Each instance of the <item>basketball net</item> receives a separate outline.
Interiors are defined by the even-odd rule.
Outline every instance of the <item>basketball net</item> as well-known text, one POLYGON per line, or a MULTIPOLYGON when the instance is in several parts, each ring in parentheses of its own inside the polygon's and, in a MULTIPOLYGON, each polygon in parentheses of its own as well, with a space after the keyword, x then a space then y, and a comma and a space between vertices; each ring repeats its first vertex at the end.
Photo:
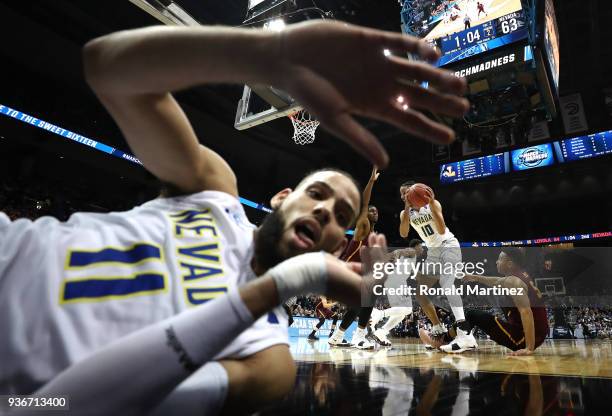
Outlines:
POLYGON ((301 110, 289 115, 294 128, 293 138, 296 144, 302 145, 314 143, 315 138, 315 132, 320 123, 320 122, 313 117, 310 113, 305 110, 301 110))

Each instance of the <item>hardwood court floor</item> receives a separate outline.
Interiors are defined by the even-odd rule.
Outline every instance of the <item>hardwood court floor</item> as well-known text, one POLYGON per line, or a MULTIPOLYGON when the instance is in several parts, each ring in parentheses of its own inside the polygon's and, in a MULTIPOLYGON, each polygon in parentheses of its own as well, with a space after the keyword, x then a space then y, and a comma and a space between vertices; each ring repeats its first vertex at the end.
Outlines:
POLYGON ((539 348, 534 356, 514 358, 504 354, 507 350, 489 341, 482 341, 478 351, 455 355, 427 351, 416 340, 408 339, 394 340, 393 348, 370 351, 361 351, 348 348, 329 348, 326 337, 313 343, 304 338, 292 338, 291 350, 298 364, 298 375, 295 389, 284 402, 261 411, 261 415, 321 415, 465 415, 469 414, 516 415, 563 415, 610 414, 610 396, 612 392, 612 341, 549 340, 539 348))

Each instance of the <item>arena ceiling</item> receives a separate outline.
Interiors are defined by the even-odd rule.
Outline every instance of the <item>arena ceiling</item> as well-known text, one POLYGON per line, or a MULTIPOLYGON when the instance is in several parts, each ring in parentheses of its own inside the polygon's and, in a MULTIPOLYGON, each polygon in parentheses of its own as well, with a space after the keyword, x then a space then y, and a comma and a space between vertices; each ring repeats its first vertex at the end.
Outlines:
MULTIPOLYGON (((29 2, 18 0, 3 0, 0 4, 0 14, 3 18, 1 52, 3 71, 1 103, 20 109, 121 149, 128 149, 117 128, 85 84, 80 63, 80 49, 87 40, 113 31, 158 24, 156 20, 127 0, 92 1, 48 0, 29 2)), ((343 143, 319 130, 315 144, 305 147, 296 146, 291 140, 292 128, 289 120, 280 120, 241 132, 232 129, 237 101, 241 93, 240 86, 206 86, 178 94, 179 100, 189 115, 202 142, 224 155, 236 171, 245 196, 257 201, 266 201, 275 190, 293 184, 307 171, 327 165, 335 166, 352 171, 362 181, 368 177, 370 166, 343 143)), ((555 1, 561 34, 561 93, 581 91, 588 110, 590 99, 603 87, 612 86, 612 54, 609 41, 612 37, 612 2, 601 0, 565 0, 555 1)), ((436 177, 436 165, 431 162, 431 147, 387 125, 365 120, 365 124, 380 138, 393 156, 392 164, 382 177, 377 187, 377 196, 395 201, 397 184, 409 177, 424 180, 436 177)), ((396 0, 315 0, 321 9, 333 11, 335 18, 368 26, 398 31, 400 6, 396 0)), ((180 5, 203 24, 239 25, 245 16, 247 0, 177 0, 180 5)), ((91 163, 104 165, 122 176, 142 177, 142 173, 126 162, 115 160, 82 147, 43 136, 47 150, 61 152, 91 163)), ((34 147, 42 135, 11 124, 10 128, 18 129, 24 137, 31 135, 34 147)))

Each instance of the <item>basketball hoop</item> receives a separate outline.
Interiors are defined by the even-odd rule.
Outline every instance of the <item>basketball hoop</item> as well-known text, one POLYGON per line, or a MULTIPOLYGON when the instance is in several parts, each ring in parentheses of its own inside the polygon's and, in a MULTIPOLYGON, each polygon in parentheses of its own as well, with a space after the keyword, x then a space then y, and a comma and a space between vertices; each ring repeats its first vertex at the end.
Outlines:
POLYGON ((301 110, 289 115, 294 128, 293 138, 296 144, 303 145, 314 143, 316 130, 320 123, 320 122, 313 117, 310 113, 305 110, 301 110))

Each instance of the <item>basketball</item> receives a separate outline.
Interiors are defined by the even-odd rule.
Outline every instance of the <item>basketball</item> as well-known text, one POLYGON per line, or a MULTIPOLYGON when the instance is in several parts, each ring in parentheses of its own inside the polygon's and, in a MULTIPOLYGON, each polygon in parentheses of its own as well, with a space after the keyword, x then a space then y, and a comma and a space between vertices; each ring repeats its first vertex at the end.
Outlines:
POLYGON ((424 184, 420 183, 416 183, 409 188, 407 192, 406 197, 411 206, 416 208, 420 208, 424 206, 428 203, 428 198, 433 198, 434 196, 433 190, 428 186, 424 184))

